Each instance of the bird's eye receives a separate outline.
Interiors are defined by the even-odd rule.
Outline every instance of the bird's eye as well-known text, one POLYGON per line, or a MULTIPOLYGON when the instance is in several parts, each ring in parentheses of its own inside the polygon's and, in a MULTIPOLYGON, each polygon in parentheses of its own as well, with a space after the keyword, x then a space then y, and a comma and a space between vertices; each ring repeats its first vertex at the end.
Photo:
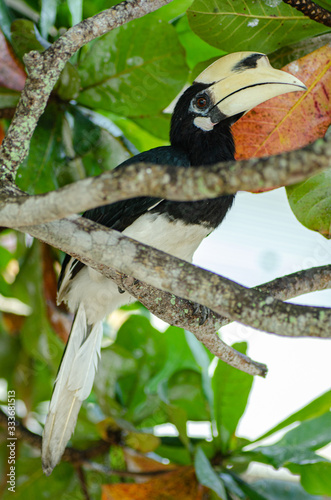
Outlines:
POLYGON ((199 109, 203 109, 207 106, 208 102, 206 98, 207 97, 201 96, 199 97, 198 97, 196 101, 196 105, 199 109))

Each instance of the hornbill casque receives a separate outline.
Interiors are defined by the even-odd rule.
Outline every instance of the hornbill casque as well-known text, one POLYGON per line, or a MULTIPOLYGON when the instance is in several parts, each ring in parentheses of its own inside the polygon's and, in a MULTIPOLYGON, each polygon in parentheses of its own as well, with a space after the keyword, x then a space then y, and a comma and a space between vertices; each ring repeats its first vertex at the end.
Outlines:
MULTIPOLYGON (((250 109, 271 98, 289 92, 306 90, 305 86, 294 76, 271 67, 268 58, 264 54, 252 52, 240 52, 225 56, 215 62, 202 72, 178 100, 172 116, 170 134, 170 146, 158 147, 134 156, 117 167, 139 162, 145 162, 185 167, 207 165, 223 161, 234 160, 235 147, 231 132, 231 125, 250 109)), ((92 388, 101 348, 103 318, 112 311, 129 302, 130 296, 127 292, 121 293, 115 283, 66 254, 59 279, 58 302, 64 301, 75 315, 69 338, 57 376, 43 433, 42 452, 42 463, 45 474, 49 475, 60 460, 66 445, 74 429, 82 401, 87 398, 92 388)), ((234 194, 206 200, 186 202, 171 201, 153 197, 139 197, 88 210, 83 216, 103 225, 117 230, 139 241, 187 261, 191 261, 194 253, 203 239, 221 223, 234 202, 234 194)))

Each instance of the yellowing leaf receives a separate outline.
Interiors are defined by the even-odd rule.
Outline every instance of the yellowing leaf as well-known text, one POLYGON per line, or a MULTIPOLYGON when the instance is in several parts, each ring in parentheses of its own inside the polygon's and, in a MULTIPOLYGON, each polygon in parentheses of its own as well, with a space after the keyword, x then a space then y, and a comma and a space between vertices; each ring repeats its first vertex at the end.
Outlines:
POLYGON ((163 474, 151 480, 141 484, 125 484, 103 485, 102 490, 102 500, 183 500, 201 500, 206 497, 203 496, 207 490, 200 485, 197 481, 193 466, 179 468, 171 472, 163 474))
POLYGON ((151 434, 139 432, 129 432, 125 439, 125 444, 130 447, 142 453, 146 453, 154 451, 159 445, 160 447, 161 442, 160 438, 151 434))

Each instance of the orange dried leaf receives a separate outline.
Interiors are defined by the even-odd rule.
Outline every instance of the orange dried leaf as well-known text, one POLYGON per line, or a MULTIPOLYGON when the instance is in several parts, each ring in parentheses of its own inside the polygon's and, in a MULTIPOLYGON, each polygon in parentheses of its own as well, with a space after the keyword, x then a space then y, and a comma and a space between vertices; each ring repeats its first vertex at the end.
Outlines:
MULTIPOLYGON (((169 471, 174 469, 174 465, 170 464, 164 464, 149 457, 148 457, 129 448, 124 447, 123 450, 126 463, 129 471, 134 472, 147 472, 165 470, 169 470, 169 471)), ((149 479, 145 476, 145 480, 149 479)))
POLYGON ((200 485, 197 481, 193 466, 188 467, 181 467, 172 472, 166 473, 147 482, 140 484, 125 484, 103 485, 102 490, 102 500, 167 500, 202 500, 203 496, 208 490, 200 485))
POLYGON ((247 159, 253 157, 268 156, 300 148, 323 136, 331 123, 331 45, 326 45, 302 58, 285 66, 283 70, 291 73, 302 81, 308 88, 307 92, 303 93, 298 92, 282 95, 260 105, 248 113, 232 127, 236 144, 236 159, 247 159))
POLYGON ((8 88, 19 91, 23 89, 25 83, 26 75, 21 65, 16 58, 11 48, 7 42, 2 32, 0 30, 0 86, 8 88))

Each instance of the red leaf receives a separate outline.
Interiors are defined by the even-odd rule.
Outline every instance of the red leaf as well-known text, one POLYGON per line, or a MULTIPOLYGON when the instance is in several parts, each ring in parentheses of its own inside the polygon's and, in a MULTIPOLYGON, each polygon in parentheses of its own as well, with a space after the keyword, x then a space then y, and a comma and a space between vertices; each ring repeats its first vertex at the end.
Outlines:
POLYGON ((14 90, 21 91, 23 88, 25 83, 26 75, 21 65, 16 58, 13 51, 7 42, 2 32, 0 30, 0 86, 6 87, 14 90))
POLYGON ((236 156, 238 160, 272 155, 300 148, 314 141, 320 137, 323 137, 331 122, 331 46, 327 45, 286 66, 282 69, 291 73, 305 83, 308 89, 305 93, 298 92, 282 95, 260 105, 248 113, 233 126, 237 152, 236 156))

